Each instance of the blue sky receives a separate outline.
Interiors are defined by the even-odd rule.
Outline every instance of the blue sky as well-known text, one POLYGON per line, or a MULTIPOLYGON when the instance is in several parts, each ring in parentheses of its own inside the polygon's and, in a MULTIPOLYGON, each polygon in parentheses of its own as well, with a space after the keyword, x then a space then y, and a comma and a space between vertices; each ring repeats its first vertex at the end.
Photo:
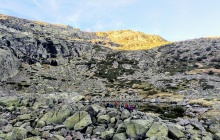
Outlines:
POLYGON ((220 36, 220 0, 0 0, 0 13, 33 20, 38 20, 52 23, 56 23, 69 25, 75 28, 78 28, 84 31, 103 31, 123 29, 128 29, 143 32, 149 34, 157 34, 170 41, 177 41, 202 37, 207 36, 220 36))

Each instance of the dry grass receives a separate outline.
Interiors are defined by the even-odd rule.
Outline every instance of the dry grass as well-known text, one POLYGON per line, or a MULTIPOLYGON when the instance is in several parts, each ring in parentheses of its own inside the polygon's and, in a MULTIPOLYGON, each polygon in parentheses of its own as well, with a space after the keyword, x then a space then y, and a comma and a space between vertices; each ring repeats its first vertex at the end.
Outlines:
POLYGON ((0 14, 0 20, 5 20, 9 18, 7 17, 9 16, 5 15, 0 14))
POLYGON ((153 95, 151 95, 146 98, 154 99, 152 98, 161 98, 162 99, 166 98, 171 100, 172 101, 177 101, 175 102, 182 101, 184 97, 184 95, 169 93, 165 92, 161 92, 153 95))
POLYGON ((47 26, 48 24, 49 23, 38 21, 32 21, 35 23, 40 25, 47 26))
POLYGON ((189 104, 193 105, 194 104, 198 104, 205 107, 209 107, 213 105, 213 102, 212 101, 208 101, 204 99, 200 98, 202 99, 194 99, 189 101, 189 104))
POLYGON ((59 24, 52 24, 40 21, 32 21, 36 24, 37 24, 45 26, 52 25, 64 28, 67 28, 67 25, 59 24))
POLYGON ((186 73, 188 74, 192 74, 190 75, 196 74, 205 73, 209 73, 210 71, 214 73, 218 73, 219 75, 220 71, 219 69, 210 68, 208 69, 195 69, 188 72, 186 73))
POLYGON ((157 35, 150 35, 140 32, 133 31, 129 30, 119 30, 115 31, 101 32, 96 32, 96 34, 97 36, 106 37, 111 41, 120 45, 119 47, 115 47, 111 49, 122 50, 145 50, 160 46, 171 43, 169 42, 168 42, 159 36, 157 35))
POLYGON ((208 111, 203 114, 202 115, 203 118, 209 118, 215 120, 215 119, 220 117, 220 111, 218 110, 210 110, 208 111))

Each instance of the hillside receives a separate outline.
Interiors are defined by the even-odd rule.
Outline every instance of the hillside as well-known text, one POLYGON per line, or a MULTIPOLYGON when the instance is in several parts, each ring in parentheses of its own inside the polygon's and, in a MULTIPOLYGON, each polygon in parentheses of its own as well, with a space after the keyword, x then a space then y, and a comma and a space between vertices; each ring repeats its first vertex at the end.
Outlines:
MULTIPOLYGON (((116 87, 122 90, 122 91, 132 87, 132 84, 143 83, 153 84, 156 89, 172 92, 191 92, 187 90, 197 90, 202 94, 208 91, 214 95, 219 92, 219 84, 218 80, 219 74, 219 50, 220 38, 204 38, 172 43, 145 51, 127 51, 113 50, 106 47, 106 42, 113 48, 122 48, 117 46, 120 44, 126 44, 130 45, 138 42, 142 45, 149 42, 161 42, 166 43, 166 41, 157 36, 150 36, 139 32, 129 31, 114 31, 106 33, 94 33, 84 32, 68 26, 59 26, 47 23, 43 24, 39 24, 40 22, 26 20, 7 16, 1 16, 0 23, 0 32, 1 36, 0 47, 1 51, 3 56, 7 54, 8 58, 6 62, 2 56, 1 63, 5 66, 1 68, 3 72, 2 81, 9 79, 10 82, 4 82, 4 86, 14 88, 23 83, 29 83, 24 87, 22 86, 21 90, 32 92, 39 92, 38 88, 43 91, 48 87, 55 87, 54 91, 66 90, 74 88, 81 89, 78 91, 90 92, 100 88, 100 92, 107 93, 109 88, 116 87), (41 65, 40 68, 34 68, 36 64, 41 65), (123 85, 124 81, 131 84, 123 85), (92 42, 95 40, 101 40, 97 42, 92 42), (192 82, 197 83, 197 85, 190 83, 192 82), (18 77, 23 77, 20 81, 18 77), (95 82, 98 86, 94 87, 95 82), (112 38, 111 42, 108 38, 112 38), (19 76, 22 72, 23 76, 19 76), (45 77, 48 77, 45 82, 45 77), (84 83, 85 85, 79 84, 84 83), (39 84, 42 86, 37 86, 39 84)), ((141 93, 143 89, 139 89, 141 93)))
POLYGON ((127 30, 115 30, 117 31, 100 32, 96 32, 96 35, 101 37, 105 37, 109 39, 112 42, 119 44, 119 46, 117 47, 110 47, 110 48, 118 50, 145 50, 160 46, 170 43, 157 35, 150 35, 135 31, 127 30))
POLYGON ((4 15, 0 15, 0 135, 0 139, 23 139, 27 138, 34 139, 96 139, 174 139, 214 139, 219 138, 220 104, 220 38, 206 38, 194 39, 171 43, 166 41, 160 37, 127 30, 123 31, 111 31, 102 33, 86 32, 69 26, 53 24, 23 19, 4 15), (123 109, 103 107, 115 101, 128 103, 136 107, 133 112, 123 109), (155 129, 160 131, 155 133, 155 129))

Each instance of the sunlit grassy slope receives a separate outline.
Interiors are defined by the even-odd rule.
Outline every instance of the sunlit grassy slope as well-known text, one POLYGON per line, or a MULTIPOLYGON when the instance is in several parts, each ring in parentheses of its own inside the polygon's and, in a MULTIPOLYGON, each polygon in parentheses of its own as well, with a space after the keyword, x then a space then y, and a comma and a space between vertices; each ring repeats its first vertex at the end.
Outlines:
POLYGON ((157 35, 151 35, 140 32, 128 30, 118 30, 114 31, 100 32, 96 32, 96 33, 97 36, 106 37, 111 41, 120 45, 119 47, 115 47, 112 49, 121 50, 145 50, 149 49, 163 45, 170 43, 159 36, 157 35))

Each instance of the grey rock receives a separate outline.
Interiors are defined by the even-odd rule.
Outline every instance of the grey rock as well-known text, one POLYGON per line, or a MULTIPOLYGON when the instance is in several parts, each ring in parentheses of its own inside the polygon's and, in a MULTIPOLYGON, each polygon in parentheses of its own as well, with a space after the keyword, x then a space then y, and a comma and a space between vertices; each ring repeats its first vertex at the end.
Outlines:
POLYGON ((59 130, 63 128, 67 128, 66 127, 65 125, 56 125, 54 128, 55 131, 59 130))
POLYGON ((49 140, 64 140, 66 139, 62 136, 58 135, 54 135, 53 137, 48 139, 49 140))
POLYGON ((60 124, 64 122, 66 118, 72 114, 73 113, 73 109, 69 106, 68 105, 65 105, 61 106, 62 107, 55 109, 57 110, 52 110, 43 115, 43 117, 39 120, 44 121, 49 124, 51 123, 60 124))
POLYGON ((19 115, 17 118, 17 119, 22 121, 23 120, 30 120, 31 119, 31 115, 29 114, 22 114, 24 115, 19 115))
POLYGON ((5 126, 8 124, 8 120, 4 119, 0 119, 0 127, 5 126))
POLYGON ((220 124, 216 123, 214 123, 209 126, 209 131, 213 133, 220 133, 220 124))
POLYGON ((103 124, 107 123, 108 124, 110 120, 110 117, 107 115, 103 115, 99 116, 97 120, 98 122, 103 124))
POLYGON ((182 138, 186 135, 174 125, 168 125, 168 128, 169 132, 172 136, 173 137, 178 139, 181 138, 182 138))
POLYGON ((43 131, 52 130, 55 128, 51 125, 47 125, 49 126, 44 126, 42 129, 43 131))
POLYGON ((23 140, 40 140, 42 139, 38 136, 33 136, 35 137, 30 137, 23 140))
POLYGON ((125 133, 118 133, 113 136, 113 140, 126 140, 126 136, 125 133))
POLYGON ((139 119, 141 120, 131 120, 130 123, 126 124, 126 133, 130 138, 137 139, 141 139, 145 138, 146 133, 148 129, 149 129, 153 122, 154 121, 147 120, 143 120, 139 119))
POLYGON ((41 133, 41 137, 46 139, 50 137, 50 131, 44 131, 41 133))
POLYGON ((99 126, 97 126, 97 127, 93 129, 93 134, 96 135, 101 135, 102 132, 106 130, 105 126, 103 125, 99 126))
POLYGON ((157 122, 155 122, 155 124, 154 122, 148 131, 147 130, 146 137, 150 137, 149 138, 153 136, 158 137, 166 136, 164 137, 168 136, 168 128, 165 124, 157 122))
POLYGON ((74 130, 77 130, 75 131, 80 130, 81 130, 90 125, 91 123, 92 125, 92 121, 90 115, 89 114, 87 115, 83 118, 76 124, 75 123, 74 130))
POLYGON ((63 124, 68 128, 71 129, 73 129, 75 125, 76 124, 86 116, 89 114, 85 111, 79 111, 75 113, 75 114, 68 118, 66 120, 63 124))
POLYGON ((5 134, 6 133, 12 132, 13 128, 14 127, 10 124, 8 124, 8 125, 3 127, 2 130, 5 134))
POLYGON ((124 123, 120 123, 122 124, 119 124, 117 128, 116 133, 122 133, 126 132, 126 128, 124 123))
POLYGON ((130 112, 126 109, 125 108, 122 112, 121 117, 123 120, 129 118, 130 116, 130 112))
POLYGON ((102 132, 100 137, 103 139, 112 139, 114 133, 114 129, 109 129, 111 130, 107 130, 103 132, 102 132))
POLYGON ((220 133, 216 133, 214 136, 214 139, 216 140, 220 140, 220 133))
POLYGON ((14 128, 12 132, 12 135, 11 140, 22 140, 26 138, 27 138, 27 130, 23 128, 14 128))
POLYGON ((88 128, 87 126, 86 133, 88 135, 92 135, 93 129, 93 127, 89 126, 88 128))
POLYGON ((45 126, 45 122, 40 120, 39 120, 36 125, 37 128, 41 128, 45 126))

